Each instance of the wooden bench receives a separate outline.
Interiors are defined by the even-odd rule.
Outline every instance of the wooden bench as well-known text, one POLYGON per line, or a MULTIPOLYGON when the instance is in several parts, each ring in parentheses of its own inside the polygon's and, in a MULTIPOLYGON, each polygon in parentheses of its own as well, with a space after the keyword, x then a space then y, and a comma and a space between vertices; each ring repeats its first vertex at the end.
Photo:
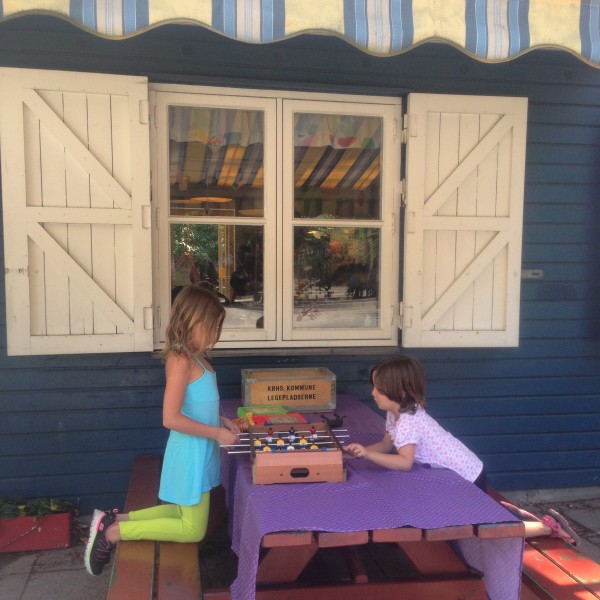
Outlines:
MULTIPOLYGON (((525 540, 523 560, 523 575, 522 600, 596 600, 600 598, 600 565, 583 554, 576 548, 558 539, 539 537, 525 540)), ((499 501, 506 500, 501 494, 488 487, 488 494, 499 501)))
MULTIPOLYGON (((199 545, 194 543, 178 543, 143 541, 120 541, 117 546, 113 560, 113 567, 107 600, 198 600, 201 596, 201 587, 198 554, 199 545)), ((161 465, 161 458, 157 455, 135 456, 131 474, 124 512, 149 507, 157 504, 161 465)), ((218 487, 211 494, 211 510, 207 538, 223 517, 223 489, 218 487)))

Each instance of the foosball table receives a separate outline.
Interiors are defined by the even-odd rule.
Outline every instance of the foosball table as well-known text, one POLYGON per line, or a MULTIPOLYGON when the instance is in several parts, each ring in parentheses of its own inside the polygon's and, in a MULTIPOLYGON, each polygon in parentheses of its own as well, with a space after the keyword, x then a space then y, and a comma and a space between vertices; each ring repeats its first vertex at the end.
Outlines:
POLYGON ((345 472, 343 462, 343 450, 334 432, 324 423, 311 423, 294 426, 277 425, 265 426, 252 426, 249 430, 249 442, 251 455, 253 483, 260 484, 306 482, 340 482, 345 480, 345 472))
POLYGON ((347 437, 342 430, 332 430, 326 422, 258 425, 250 426, 248 432, 240 437, 240 444, 231 448, 230 453, 249 453, 251 458, 253 484, 262 484, 309 482, 343 482, 346 477, 343 459, 343 448, 338 438, 347 437))

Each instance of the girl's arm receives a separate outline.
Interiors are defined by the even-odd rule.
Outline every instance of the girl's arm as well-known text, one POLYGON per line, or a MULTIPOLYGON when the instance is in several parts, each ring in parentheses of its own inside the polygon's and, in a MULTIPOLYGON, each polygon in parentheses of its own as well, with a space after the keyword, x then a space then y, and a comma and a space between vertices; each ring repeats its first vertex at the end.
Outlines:
POLYGON ((357 458, 366 458, 367 452, 390 453, 393 449, 393 445, 390 436, 386 433, 380 441, 366 447, 358 443, 352 443, 345 446, 345 449, 348 453, 357 458))
POLYGON ((163 403, 163 427, 182 433, 199 437, 204 437, 216 440, 221 445, 237 444, 238 437, 235 433, 224 427, 211 426, 194 420, 182 414, 181 410, 186 389, 189 381, 191 366, 188 358, 179 354, 171 353, 167 359, 166 366, 166 382, 163 403))
POLYGON ((398 449, 396 453, 392 453, 394 445, 387 431, 381 441, 369 446, 364 447, 359 444, 349 444, 346 448, 352 455, 358 458, 364 458, 386 469, 394 470, 409 471, 412 467, 414 462, 415 448, 415 444, 408 444, 398 449))

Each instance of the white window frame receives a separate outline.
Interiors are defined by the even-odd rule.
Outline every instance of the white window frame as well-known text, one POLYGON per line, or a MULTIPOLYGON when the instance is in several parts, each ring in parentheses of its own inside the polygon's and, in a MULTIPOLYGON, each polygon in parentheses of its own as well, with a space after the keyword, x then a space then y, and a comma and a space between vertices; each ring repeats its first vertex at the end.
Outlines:
MULTIPOLYGON (((264 218, 241 218, 232 220, 232 224, 263 225, 264 229, 264 329, 224 329, 217 349, 335 346, 396 346, 398 337, 396 317, 398 312, 400 180, 401 146, 399 127, 402 102, 399 98, 257 90, 171 85, 150 85, 150 100, 155 121, 151 131, 152 195, 156 218, 153 233, 153 269, 155 309, 155 347, 160 348, 164 339, 170 296, 169 259, 170 255, 169 222, 189 222, 190 218, 169 219, 168 105, 264 110, 265 118, 264 193, 264 218), (293 263, 293 114, 295 110, 310 112, 381 116, 384 120, 382 182, 380 220, 337 220, 331 226, 373 227, 381 230, 380 267, 379 327, 370 329, 293 329, 293 273, 287 266, 293 263)), ((201 222, 206 224, 223 222, 219 217, 202 217, 201 222)), ((309 226, 315 223, 309 219, 302 219, 300 224, 309 226)))
MULTIPOLYGON (((275 100, 262 97, 213 94, 202 94, 201 105, 197 94, 165 91, 151 94, 151 99, 154 103, 156 126, 153 130, 154 165, 156 175, 153 179, 153 199, 156 209, 156 223, 153 247, 154 293, 158 327, 155 327, 155 345, 160 348, 164 338, 170 303, 170 256, 171 252, 170 235, 170 224, 194 222, 205 224, 223 224, 223 217, 169 217, 169 201, 168 112, 169 106, 203 106, 213 108, 259 110, 265 114, 264 174, 264 217, 235 217, 226 221, 232 225, 259 225, 264 227, 264 244, 274 246, 276 242, 276 221, 266 216, 276 213, 276 180, 274 175, 276 162, 275 125, 275 100)), ((223 329, 221 343, 233 343, 237 347, 246 347, 246 342, 262 345, 276 338, 276 316, 275 312, 276 292, 276 253, 264 253, 264 289, 263 298, 265 309, 264 329, 223 329)))
MULTIPOLYGON (((338 218, 327 222, 327 226, 379 229, 380 233, 380 255, 382 262, 380 266, 379 327, 354 329, 333 328, 307 329, 294 328, 294 288, 293 273, 289 269, 282 274, 283 314, 283 329, 282 336, 285 341, 311 344, 317 340, 325 340, 336 345, 359 344, 378 345, 397 342, 394 335, 396 327, 392 325, 397 304, 398 274, 398 249, 396 217, 399 213, 399 204, 394 200, 400 196, 397 192, 400 181, 400 141, 394 127, 399 121, 400 104, 398 100, 389 105, 377 103, 378 98, 371 98, 369 104, 356 103, 345 98, 342 102, 336 98, 326 104, 319 100, 286 100, 283 109, 283 132, 293 132, 294 113, 308 113, 381 117, 383 121, 381 193, 380 218, 375 220, 342 219, 338 218), (394 277, 388 277, 388 273, 393 273, 394 277)), ((324 222, 316 219, 293 219, 294 196, 293 144, 283 143, 283 220, 280 227, 284 237, 283 254, 283 264, 288 265, 293 263, 293 225, 320 227, 324 222)))

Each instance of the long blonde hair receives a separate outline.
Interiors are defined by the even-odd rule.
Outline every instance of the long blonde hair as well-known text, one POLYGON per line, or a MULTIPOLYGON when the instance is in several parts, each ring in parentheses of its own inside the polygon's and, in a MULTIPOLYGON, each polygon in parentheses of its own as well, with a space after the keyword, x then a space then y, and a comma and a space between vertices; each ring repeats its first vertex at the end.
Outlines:
POLYGON ((192 354, 198 352, 205 354, 211 347, 210 343, 219 339, 225 314, 225 310, 215 293, 206 288, 192 283, 182 288, 173 301, 169 322, 167 327, 165 345, 160 355, 165 361, 171 352, 184 354, 192 354), (194 328, 199 324, 202 328, 203 339, 207 345, 205 348, 194 348, 192 342, 194 328))

